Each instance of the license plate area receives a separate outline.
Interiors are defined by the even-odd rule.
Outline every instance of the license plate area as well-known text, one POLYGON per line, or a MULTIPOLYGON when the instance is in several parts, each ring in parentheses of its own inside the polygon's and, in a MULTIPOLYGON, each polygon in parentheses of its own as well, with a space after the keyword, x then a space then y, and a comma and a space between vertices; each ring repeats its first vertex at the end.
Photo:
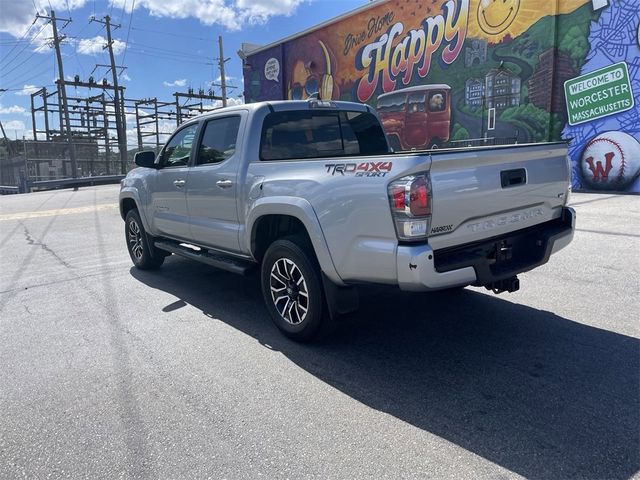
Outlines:
POLYGON ((476 285, 484 285, 531 269, 546 262, 550 253, 548 247, 550 238, 572 227, 564 224, 562 218, 486 240, 467 244, 462 246, 438 250, 434 251, 434 264, 437 271, 442 273, 471 266, 475 269, 477 278, 476 285))

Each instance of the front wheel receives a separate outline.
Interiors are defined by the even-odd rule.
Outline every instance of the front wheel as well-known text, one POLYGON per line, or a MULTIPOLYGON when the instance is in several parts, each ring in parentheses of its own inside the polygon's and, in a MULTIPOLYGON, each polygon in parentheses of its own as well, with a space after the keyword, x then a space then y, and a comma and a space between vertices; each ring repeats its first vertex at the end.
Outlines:
POLYGON ((145 231, 139 215, 136 210, 130 210, 127 214, 125 220, 125 234, 128 251, 134 266, 143 270, 154 269, 158 268, 164 263, 165 255, 153 245, 151 243, 148 236, 145 231))
POLYGON ((274 323, 283 334, 294 340, 303 342, 313 340, 328 324, 329 320, 325 314, 325 301, 319 269, 310 247, 296 237, 275 241, 266 251, 261 268, 261 281, 264 300, 274 323))

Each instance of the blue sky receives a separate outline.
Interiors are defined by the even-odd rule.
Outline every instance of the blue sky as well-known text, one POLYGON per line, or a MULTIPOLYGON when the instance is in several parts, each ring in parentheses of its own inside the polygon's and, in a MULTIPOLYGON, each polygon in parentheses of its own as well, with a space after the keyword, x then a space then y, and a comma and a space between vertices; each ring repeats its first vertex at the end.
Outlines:
MULTIPOLYGON (((217 37, 223 34, 226 56, 232 59, 225 65, 229 82, 239 88, 229 91, 229 96, 238 97, 242 91, 242 75, 241 62, 236 53, 242 42, 267 44, 368 3, 366 0, 79 0, 0 0, 0 89, 8 89, 0 94, 0 118, 10 138, 26 136, 31 139, 30 92, 42 86, 53 86, 57 74, 54 51, 47 43, 51 37, 51 27, 41 20, 32 25, 37 11, 47 15, 51 5, 57 16, 74 20, 59 32, 68 37, 62 48, 65 75, 70 78, 77 74, 86 81, 96 64, 109 64, 107 53, 103 49, 105 32, 102 24, 88 22, 92 15, 100 19, 108 14, 122 27, 113 31, 116 64, 129 67, 119 76, 129 98, 156 97, 160 100, 172 101, 174 91, 185 91, 189 86, 208 89, 211 81, 219 80, 219 71, 213 64, 218 56, 217 37)), ((96 79, 109 78, 110 72, 99 67, 93 74, 96 79)))

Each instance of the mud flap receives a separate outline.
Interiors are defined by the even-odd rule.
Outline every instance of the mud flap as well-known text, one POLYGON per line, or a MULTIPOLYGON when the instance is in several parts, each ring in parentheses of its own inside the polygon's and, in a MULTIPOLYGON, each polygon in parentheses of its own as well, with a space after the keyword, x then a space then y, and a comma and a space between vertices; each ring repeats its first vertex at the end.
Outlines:
POLYGON ((356 288, 351 286, 339 286, 335 284, 322 272, 322 280, 329 313, 332 320, 336 319, 338 316, 347 314, 358 310, 359 306, 359 296, 356 288))

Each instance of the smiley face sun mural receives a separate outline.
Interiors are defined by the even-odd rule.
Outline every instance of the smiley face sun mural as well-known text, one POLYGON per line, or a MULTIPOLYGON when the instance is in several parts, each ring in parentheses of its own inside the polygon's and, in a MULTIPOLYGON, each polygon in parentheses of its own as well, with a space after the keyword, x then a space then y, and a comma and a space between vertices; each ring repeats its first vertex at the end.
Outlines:
POLYGON ((569 13, 591 0, 563 0, 559 2, 550 2, 546 0, 479 0, 475 9, 475 16, 470 10, 468 36, 485 39, 492 43, 500 43, 507 35, 514 39, 528 30, 532 25, 545 16, 569 13))
POLYGON ((493 35, 498 34, 506 30, 512 24, 516 17, 520 7, 520 0, 481 0, 478 6, 477 15, 479 27, 488 34, 493 35))

